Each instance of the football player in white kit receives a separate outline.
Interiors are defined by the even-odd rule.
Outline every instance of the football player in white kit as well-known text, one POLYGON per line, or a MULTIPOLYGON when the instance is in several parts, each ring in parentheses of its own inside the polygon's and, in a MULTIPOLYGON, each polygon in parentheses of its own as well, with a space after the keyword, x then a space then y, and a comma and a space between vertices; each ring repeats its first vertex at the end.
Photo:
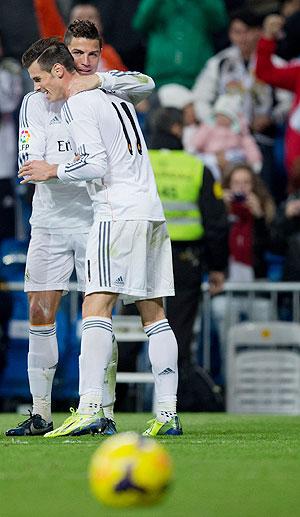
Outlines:
POLYGON ((132 105, 99 89, 86 92, 70 97, 68 92, 77 75, 67 49, 60 43, 49 46, 41 41, 32 45, 23 56, 23 65, 27 67, 33 81, 39 83, 48 100, 68 99, 62 109, 62 115, 80 160, 63 165, 52 165, 44 161, 30 160, 21 169, 19 175, 24 182, 57 179, 64 186, 79 180, 86 180, 88 192, 92 200, 94 211, 94 221, 88 240, 86 256, 86 294, 83 305, 83 319, 80 364, 79 408, 57 429, 44 435, 48 437, 85 434, 101 428, 102 403, 104 378, 112 347, 112 309, 119 295, 126 303, 135 301, 141 315, 143 325, 149 340, 149 355, 154 376, 157 404, 157 413, 144 434, 149 435, 182 435, 182 428, 176 412, 176 399, 178 378, 177 361, 177 342, 164 313, 162 297, 174 295, 171 249, 171 245, 146 146, 132 105))
MULTIPOLYGON (((25 278, 25 290, 28 294, 30 305, 30 319, 28 369, 29 383, 33 401, 33 410, 28 419, 6 432, 7 435, 45 434, 53 428, 51 413, 51 398, 52 384, 58 360, 58 350, 55 323, 55 317, 63 292, 68 291, 70 277, 75 266, 77 277, 78 291, 85 292, 84 264, 87 239, 92 222, 92 205, 86 189, 85 182, 63 185, 55 183, 36 184, 30 221, 32 228, 31 238, 28 251, 25 278)), ((60 114, 63 102, 49 102, 39 90, 39 84, 35 82, 35 91, 25 96, 20 110, 20 133, 19 160, 20 164, 29 159, 46 159, 53 163, 63 163, 74 158, 74 151, 60 114)), ((77 70, 86 77, 77 76, 77 82, 73 84, 73 91, 83 88, 94 87, 99 83, 103 88, 114 91, 124 99, 136 103, 150 94, 154 87, 153 79, 139 73, 120 73, 116 71, 88 76, 97 70, 101 47, 101 42, 97 29, 91 22, 77 20, 69 26, 65 36, 65 40, 74 58, 77 70)), ((104 409, 106 420, 105 434, 112 434, 116 431, 113 419, 113 409, 117 360, 117 344, 113 336, 113 354, 108 367, 104 393, 104 409)))

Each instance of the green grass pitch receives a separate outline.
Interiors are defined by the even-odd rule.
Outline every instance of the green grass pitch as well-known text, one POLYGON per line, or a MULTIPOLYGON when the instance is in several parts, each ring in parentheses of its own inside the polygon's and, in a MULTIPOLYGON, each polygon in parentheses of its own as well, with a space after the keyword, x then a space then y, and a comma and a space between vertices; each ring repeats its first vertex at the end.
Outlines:
MULTIPOLYGON (((0 414, 0 513, 1 517, 152 517, 300 517, 300 417, 266 416, 248 416, 221 414, 182 414, 182 421, 185 434, 181 437, 160 438, 172 457, 175 465, 174 482, 163 502, 149 508, 113 509, 102 506, 90 494, 87 479, 87 470, 91 455, 105 437, 91 437, 46 439, 42 437, 7 438, 3 434, 6 429, 21 420, 20 415, 0 414)), ((132 430, 143 431, 149 414, 119 414, 116 419, 119 431, 132 430)), ((60 424, 66 415, 55 414, 55 425, 60 424)))

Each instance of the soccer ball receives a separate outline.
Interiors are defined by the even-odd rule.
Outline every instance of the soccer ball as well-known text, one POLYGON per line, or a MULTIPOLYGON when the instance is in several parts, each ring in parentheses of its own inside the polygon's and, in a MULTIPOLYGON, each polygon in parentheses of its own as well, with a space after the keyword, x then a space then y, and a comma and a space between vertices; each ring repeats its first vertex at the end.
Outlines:
POLYGON ((89 471, 89 477, 91 490, 98 500, 109 506, 122 507, 153 504, 157 502, 164 494, 171 481, 172 473, 172 461, 163 446, 151 438, 142 436, 134 432, 126 432, 109 437, 96 451, 91 460, 89 471))

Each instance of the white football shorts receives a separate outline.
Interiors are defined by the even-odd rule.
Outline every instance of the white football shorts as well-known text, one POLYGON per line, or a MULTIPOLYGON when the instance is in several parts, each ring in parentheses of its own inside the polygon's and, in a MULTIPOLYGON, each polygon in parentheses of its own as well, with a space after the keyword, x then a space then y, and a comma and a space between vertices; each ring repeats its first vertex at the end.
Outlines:
POLYGON ((85 256, 88 233, 68 234, 57 234, 43 233, 33 229, 27 254, 24 289, 25 292, 62 290, 66 293, 68 291, 70 278, 74 269, 76 270, 77 282, 77 290, 84 292, 85 288, 85 256))
POLYGON ((93 224, 88 241, 86 255, 86 294, 98 292, 107 292, 118 293, 125 304, 133 303, 134 301, 169 296, 174 296, 174 288, 171 244, 165 222, 141 221, 97 221, 93 224))

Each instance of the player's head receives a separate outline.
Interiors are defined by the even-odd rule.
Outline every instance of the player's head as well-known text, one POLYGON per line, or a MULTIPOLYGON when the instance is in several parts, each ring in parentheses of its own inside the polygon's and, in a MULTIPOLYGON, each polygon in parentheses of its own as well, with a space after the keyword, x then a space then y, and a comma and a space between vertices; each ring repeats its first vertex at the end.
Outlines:
POLYGON ((55 38, 48 38, 39 40, 32 44, 22 57, 22 65, 27 68, 30 76, 34 83, 35 90, 39 90, 44 92, 48 100, 54 101, 66 98, 65 94, 66 88, 66 84, 75 71, 75 66, 73 58, 65 44, 59 41, 55 38))
POLYGON ((101 49, 102 47, 102 41, 96 26, 91 22, 87 20, 82 20, 76 19, 69 25, 64 37, 64 41, 73 57, 77 71, 81 74, 86 75, 92 74, 96 72, 98 67, 101 49))

